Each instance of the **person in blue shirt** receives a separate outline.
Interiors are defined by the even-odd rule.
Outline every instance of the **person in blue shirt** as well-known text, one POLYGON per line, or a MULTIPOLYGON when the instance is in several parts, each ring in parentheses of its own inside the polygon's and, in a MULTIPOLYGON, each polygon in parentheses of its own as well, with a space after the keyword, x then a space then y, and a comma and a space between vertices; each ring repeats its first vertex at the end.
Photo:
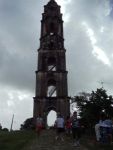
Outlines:
POLYGON ((113 124, 112 120, 108 115, 106 119, 104 122, 106 124, 108 139, 109 137, 109 142, 112 143, 112 128, 113 124))

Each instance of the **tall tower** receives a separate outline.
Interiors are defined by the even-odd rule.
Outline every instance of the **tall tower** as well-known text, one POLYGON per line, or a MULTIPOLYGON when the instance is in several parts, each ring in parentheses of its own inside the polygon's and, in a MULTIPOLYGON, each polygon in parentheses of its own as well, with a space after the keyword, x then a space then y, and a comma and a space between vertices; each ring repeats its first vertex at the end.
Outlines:
POLYGON ((44 12, 42 15, 41 25, 41 29, 40 46, 38 50, 38 62, 36 74, 36 88, 34 100, 34 118, 35 118, 40 114, 44 117, 46 118, 49 112, 49 111, 53 110, 57 112, 61 113, 64 118, 70 114, 70 107, 68 94, 67 79, 66 62, 66 51, 64 47, 63 25, 62 15, 60 11, 60 7, 56 2, 55 0, 50 0, 47 5, 44 6, 44 12))

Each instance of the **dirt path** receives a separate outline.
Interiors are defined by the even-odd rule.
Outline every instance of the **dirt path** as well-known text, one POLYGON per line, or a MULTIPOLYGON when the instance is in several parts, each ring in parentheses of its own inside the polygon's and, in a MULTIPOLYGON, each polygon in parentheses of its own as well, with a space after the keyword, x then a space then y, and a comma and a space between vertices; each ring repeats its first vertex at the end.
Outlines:
POLYGON ((55 133, 56 132, 52 131, 48 130, 50 131, 43 131, 42 135, 38 138, 36 135, 36 137, 32 143, 22 150, 77 150, 75 149, 84 150, 89 150, 86 148, 81 144, 80 147, 74 147, 72 141, 73 140, 69 137, 66 137, 65 135, 64 140, 65 141, 55 140, 55 133))

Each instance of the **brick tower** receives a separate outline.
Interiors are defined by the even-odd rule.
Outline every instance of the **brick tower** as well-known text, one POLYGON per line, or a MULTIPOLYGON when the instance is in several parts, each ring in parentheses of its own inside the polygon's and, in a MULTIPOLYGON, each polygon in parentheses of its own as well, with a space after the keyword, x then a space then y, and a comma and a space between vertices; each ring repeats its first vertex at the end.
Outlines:
POLYGON ((47 5, 44 6, 44 12, 42 15, 41 25, 41 29, 40 46, 38 50, 38 62, 36 74, 36 88, 34 100, 34 118, 36 118, 38 114, 40 114, 46 119, 47 116, 50 111, 53 110, 57 113, 61 113, 64 118, 66 118, 66 116, 70 114, 70 106, 68 94, 67 79, 66 62, 66 58, 65 53, 66 55, 66 50, 64 47, 63 26, 63 24, 62 15, 60 11, 60 7, 56 2, 55 0, 50 0, 47 5))

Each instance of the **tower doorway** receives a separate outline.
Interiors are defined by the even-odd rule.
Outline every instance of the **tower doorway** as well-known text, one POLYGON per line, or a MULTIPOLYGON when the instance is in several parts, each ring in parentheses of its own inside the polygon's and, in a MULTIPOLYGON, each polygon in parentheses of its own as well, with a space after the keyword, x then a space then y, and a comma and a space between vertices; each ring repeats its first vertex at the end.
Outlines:
POLYGON ((47 124, 49 127, 53 127, 57 116, 56 112, 53 110, 52 110, 48 113, 47 120, 47 124))

